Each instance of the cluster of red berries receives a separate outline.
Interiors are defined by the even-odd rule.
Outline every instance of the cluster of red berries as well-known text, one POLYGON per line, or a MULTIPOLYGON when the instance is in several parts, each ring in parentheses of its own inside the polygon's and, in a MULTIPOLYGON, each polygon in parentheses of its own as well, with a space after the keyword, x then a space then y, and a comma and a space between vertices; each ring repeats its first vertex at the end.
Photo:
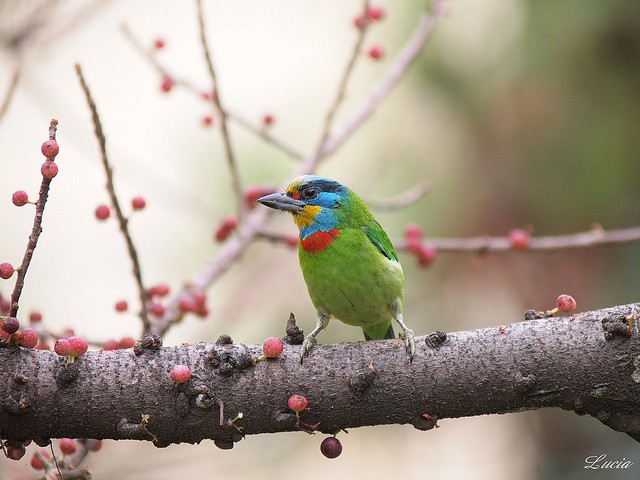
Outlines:
POLYGON ((58 171, 58 167, 54 160, 59 152, 59 146, 55 139, 51 139, 44 142, 41 147, 41 152, 46 158, 45 162, 41 165, 41 173, 44 178, 49 180, 53 178, 57 175, 58 171))
MULTIPOLYGON (((63 455, 71 455, 77 451, 77 443, 75 439, 67 438, 61 438, 59 441, 59 449, 63 455)), ((50 466, 43 463, 39 456, 34 453, 30 463, 32 468, 36 470, 42 470, 50 466)), ((99 451, 102 446, 102 440, 89 440, 87 443, 90 451, 95 452, 99 451)), ((39 448, 38 452, 44 461, 51 465, 52 460, 49 449, 39 448)))
POLYGON ((418 224, 410 224, 405 227, 405 232, 406 246, 407 250, 415 255, 420 266, 425 267, 430 265, 435 259, 437 255, 437 248, 432 244, 423 240, 423 230, 418 224))
MULTIPOLYGON (((380 5, 368 5, 365 15, 360 14, 353 19, 353 24, 360 29, 369 24, 374 22, 383 20, 385 16, 385 11, 380 5)), ((375 60, 382 58, 385 52, 383 47, 378 44, 373 44, 368 48, 367 53, 369 57, 375 60)))
POLYGON ((66 338, 62 337, 57 339, 54 345, 54 351, 59 355, 67 358, 67 363, 73 363, 76 358, 84 354, 88 349, 88 341, 82 337, 76 336, 70 336, 66 338))
MULTIPOLYGON (((342 451, 342 446, 340 441, 335 436, 328 437, 323 440, 320 447, 321 453, 326 457, 332 459, 338 457, 342 451)), ((289 397, 287 402, 288 408, 296 414, 296 420, 299 427, 302 423, 300 417, 301 413, 307 409, 308 405, 308 400, 305 396, 298 394, 294 394, 289 397)), ((310 434, 314 431, 318 424, 309 426, 305 424, 302 424, 306 427, 310 427, 310 434)))
POLYGON ((17 318, 9 316, 7 317, 3 317, 2 322, 0 322, 0 338, 8 344, 11 345, 19 345, 25 348, 33 349, 38 343, 38 334, 36 330, 30 327, 20 330, 20 324, 17 318))

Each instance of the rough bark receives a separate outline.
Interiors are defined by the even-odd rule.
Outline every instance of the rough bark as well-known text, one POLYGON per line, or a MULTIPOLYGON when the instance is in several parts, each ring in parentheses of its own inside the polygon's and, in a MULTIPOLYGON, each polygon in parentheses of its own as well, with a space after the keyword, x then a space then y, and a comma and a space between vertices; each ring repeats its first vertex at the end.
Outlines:
POLYGON ((401 340, 395 340, 317 345, 301 365, 298 345, 286 345, 281 357, 255 363, 250 360, 262 353, 260 347, 235 344, 202 344, 147 349, 87 352, 71 366, 53 352, 11 347, 0 348, 0 385, 3 403, 0 412, 0 438, 17 440, 68 437, 152 440, 158 447, 181 442, 195 443, 210 437, 222 448, 230 448, 245 435, 315 428, 326 433, 367 425, 406 423, 424 431, 433 427, 437 419, 512 412, 547 407, 557 407, 593 416, 607 425, 640 441, 640 304, 632 304, 560 318, 539 319, 495 327, 416 338, 417 354, 410 364, 401 340), (287 398, 294 393, 304 394, 310 401, 297 426, 295 415, 287 408, 287 398), (179 386, 170 379, 170 370, 177 364, 189 364, 193 374, 189 383, 179 386), (231 423, 241 411, 243 416, 231 423))

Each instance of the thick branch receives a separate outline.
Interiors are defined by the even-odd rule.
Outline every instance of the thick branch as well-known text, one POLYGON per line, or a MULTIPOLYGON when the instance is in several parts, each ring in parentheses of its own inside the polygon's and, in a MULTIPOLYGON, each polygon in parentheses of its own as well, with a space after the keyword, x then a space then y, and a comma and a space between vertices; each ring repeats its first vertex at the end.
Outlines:
POLYGON ((244 435, 298 430, 295 417, 287 408, 287 399, 293 392, 308 396, 309 406, 301 420, 325 433, 367 425, 406 424, 425 430, 433 427, 437 419, 512 412, 553 406, 593 416, 617 431, 626 432, 640 442, 640 303, 558 318, 542 319, 489 328, 416 338, 418 349, 413 363, 408 362, 401 339, 316 346, 301 366, 298 346, 287 346, 282 357, 252 364, 251 357, 260 354, 259 346, 198 344, 144 351, 138 356, 131 350, 89 352, 76 360, 77 378, 68 380, 70 367, 64 367, 65 360, 51 352, 9 347, 0 349, 0 384, 7 388, 0 419, 0 438, 17 439, 71 437, 154 440, 157 446, 213 438, 218 446, 229 448, 244 435), (172 382, 168 371, 176 364, 188 364, 194 374, 183 389, 172 382), (244 416, 232 425, 227 422, 242 412, 244 416))

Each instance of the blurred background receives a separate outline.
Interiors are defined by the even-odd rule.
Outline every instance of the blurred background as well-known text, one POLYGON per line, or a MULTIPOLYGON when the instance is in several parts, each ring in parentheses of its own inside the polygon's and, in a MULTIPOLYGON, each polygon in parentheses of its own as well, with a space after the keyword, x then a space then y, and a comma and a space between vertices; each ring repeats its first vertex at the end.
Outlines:
MULTIPOLYGON (((423 177, 432 183, 425 199, 403 210, 374 212, 392 239, 401 239, 406 223, 419 222, 428 238, 507 234, 513 227, 532 228, 535 236, 583 232, 598 223, 607 229, 638 226, 640 210, 640 3, 634 0, 460 0, 452 3, 414 67, 368 122, 319 169, 319 173, 340 180, 368 199, 384 199, 403 192, 423 177)), ((209 81, 198 38, 195 2, 172 0, 138 1, 65 1, 5 0, 0 2, 0 100, 18 67, 20 72, 14 95, 0 122, 0 260, 20 264, 33 219, 30 207, 16 208, 9 201, 13 191, 24 188, 35 199, 40 181, 41 144, 47 137, 49 119, 59 118, 60 172, 53 183, 41 236, 22 296, 21 311, 41 310, 46 327, 58 332, 67 326, 97 342, 140 334, 135 291, 125 246, 114 221, 98 222, 93 215, 97 205, 108 201, 93 125, 72 66, 80 62, 100 112, 119 196, 126 206, 134 195, 144 195, 148 208, 132 216, 131 225, 147 285, 165 281, 176 291, 219 248, 212 235, 222 218, 235 210, 216 117, 210 127, 202 119, 212 113, 207 103, 180 86, 163 93, 160 76, 121 33, 123 23, 152 52, 157 38, 165 44, 153 54, 176 76, 208 90, 209 81), (131 313, 116 314, 114 302, 127 298, 131 313)), ((589 418, 553 409, 516 414, 441 421, 439 429, 421 433, 408 426, 361 428, 342 435, 343 455, 331 461, 318 452, 323 435, 285 434, 249 437, 229 451, 218 450, 210 441, 158 450, 149 443, 107 441, 101 452, 87 459, 96 479, 247 478, 300 475, 307 479, 364 476, 369 478, 584 479, 584 458, 605 453, 610 460, 625 458, 635 463, 631 469, 611 472, 589 471, 589 478, 639 478, 640 455, 637 443, 589 418)), ((261 0, 230 1, 204 0, 207 28, 224 104, 259 126, 265 114, 275 117, 269 131, 304 152, 317 146, 323 122, 357 35, 353 20, 362 8, 359 1, 261 0)), ((430 268, 420 268, 412 255, 401 255, 406 277, 405 320, 418 334, 478 328, 520 321, 524 309, 551 309, 559 293, 572 293, 581 311, 639 301, 640 251, 638 244, 554 253, 515 253, 479 257, 462 254, 441 254, 430 268)), ((167 334, 165 345, 212 340, 227 332, 238 342, 258 344, 267 336, 281 336, 290 310, 295 312, 303 329, 312 328, 314 316, 293 248, 259 241, 209 291, 210 314, 204 321, 189 317, 167 334)), ((415 26, 426 2, 379 1, 386 15, 370 29, 337 126, 361 103, 415 26), (383 47, 385 54, 375 61, 365 54, 373 44, 383 47)), ((284 183, 298 162, 236 124, 230 126, 243 184, 284 183)), ((38 476, 29 466, 31 451, 18 463, 0 457, 0 479, 30 479, 38 476)), ((333 321, 319 342, 361 341, 361 331, 333 321)), ((269 226, 285 233, 296 232, 289 216, 276 216, 269 226)), ((13 281, 2 281, 0 293, 9 295, 13 281)))

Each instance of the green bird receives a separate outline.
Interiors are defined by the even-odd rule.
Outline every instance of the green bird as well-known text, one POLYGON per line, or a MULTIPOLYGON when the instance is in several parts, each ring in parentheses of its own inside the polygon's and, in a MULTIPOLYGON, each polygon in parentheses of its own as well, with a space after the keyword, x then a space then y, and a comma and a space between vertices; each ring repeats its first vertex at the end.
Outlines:
POLYGON ((396 253, 386 233, 370 212, 363 200, 350 189, 334 180, 314 175, 303 175, 294 179, 284 192, 271 194, 257 199, 263 205, 291 213, 299 231, 298 249, 300 266, 307 286, 309 295, 317 311, 317 323, 315 329, 305 337, 301 350, 301 359, 317 343, 316 337, 328 324, 331 318, 335 318, 349 325, 361 327, 366 340, 389 339, 394 337, 392 319, 398 323, 402 331, 400 335, 404 340, 411 361, 415 353, 414 332, 405 325, 402 314, 404 289, 404 275, 396 253))

